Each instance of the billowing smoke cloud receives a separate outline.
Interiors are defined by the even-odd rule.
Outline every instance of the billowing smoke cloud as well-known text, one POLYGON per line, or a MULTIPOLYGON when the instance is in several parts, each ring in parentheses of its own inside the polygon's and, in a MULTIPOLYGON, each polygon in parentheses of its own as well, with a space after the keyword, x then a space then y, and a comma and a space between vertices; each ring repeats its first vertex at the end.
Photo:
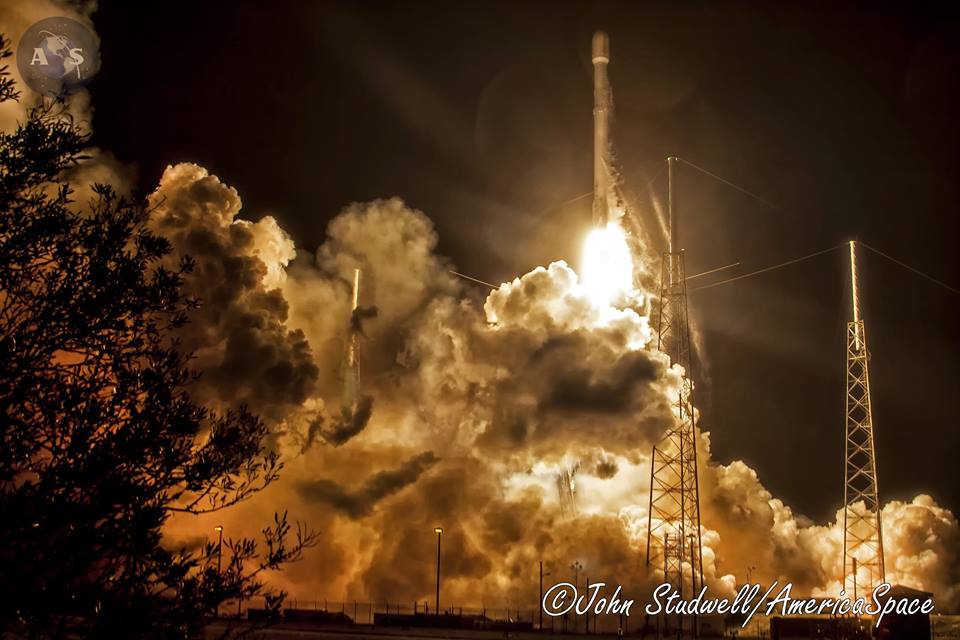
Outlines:
MULTIPOLYGON (((444 527, 445 599, 466 605, 531 606, 530 583, 540 560, 560 579, 575 559, 592 578, 619 583, 641 596, 660 577, 644 563, 651 448, 675 423, 672 402, 683 374, 652 346, 648 296, 627 309, 599 305, 588 296, 575 271, 563 261, 539 267, 490 292, 483 302, 449 275, 450 264, 435 253, 437 237, 429 218, 396 199, 350 205, 328 225, 327 239, 314 254, 299 251, 273 218, 243 221, 236 192, 194 164, 169 167, 150 201, 155 209, 151 224, 198 264, 188 290, 205 302, 183 336, 203 372, 198 391, 224 406, 246 402, 269 420, 287 465, 279 485, 223 516, 230 531, 243 531, 278 503, 324 532, 322 545, 277 579, 290 592, 348 599, 409 600, 425 597, 433 589, 434 526, 444 527), (361 380, 357 404, 345 404, 343 358, 352 335, 360 335, 361 380), (576 509, 564 509, 557 478, 577 468, 570 497, 576 509), (351 312, 353 271, 361 269, 360 311, 351 312)), ((700 447, 705 575, 712 590, 729 594, 752 565, 758 578, 788 580, 807 593, 837 593, 841 570, 842 520, 819 526, 798 515, 764 488, 753 470, 738 460, 724 466, 711 461, 708 434, 701 434, 700 447)), ((924 495, 909 503, 892 502, 883 509, 889 578, 936 592, 942 606, 957 604, 957 519, 924 495)), ((185 538, 197 525, 179 520, 171 525, 170 536, 185 538)))
MULTIPOLYGON (((728 465, 713 465, 706 470, 708 495, 706 517, 712 526, 719 526, 723 542, 722 547, 725 557, 750 559, 760 577, 792 582, 803 590, 818 595, 837 595, 842 588, 843 509, 838 510, 834 521, 826 525, 815 525, 792 511, 762 487, 755 472, 742 462, 736 461, 728 465)), ((960 563, 957 558, 958 526, 956 517, 948 510, 938 506, 930 496, 920 494, 910 502, 890 501, 882 510, 883 539, 887 582, 907 585, 934 593, 939 606, 954 610, 958 605, 958 585, 960 581, 960 563)))
POLYGON ((887 576, 893 582, 901 582, 937 594, 941 602, 956 603, 960 600, 958 589, 960 582, 960 564, 957 553, 960 542, 957 519, 950 511, 938 506, 929 495, 919 495, 910 502, 893 501, 884 506, 882 514, 887 576))
POLYGON ((235 218, 241 206, 237 192, 194 164, 181 164, 165 170, 158 188, 148 199, 153 211, 151 227, 172 241, 179 254, 191 256, 197 265, 188 279, 187 293, 202 300, 202 306, 183 336, 184 347, 196 355, 196 368, 203 372, 198 388, 204 398, 222 404, 245 403, 268 418, 276 418, 303 404, 313 393, 319 370, 303 332, 286 327, 289 306, 279 287, 285 278, 284 266, 295 256, 293 243, 270 216, 253 223, 235 218))

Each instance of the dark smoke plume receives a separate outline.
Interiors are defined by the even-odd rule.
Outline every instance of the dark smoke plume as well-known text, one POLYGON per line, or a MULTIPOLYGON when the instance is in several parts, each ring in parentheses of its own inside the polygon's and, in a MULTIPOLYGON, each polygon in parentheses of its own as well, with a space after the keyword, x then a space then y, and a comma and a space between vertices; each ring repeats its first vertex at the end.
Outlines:
POLYGON ((412 458, 397 468, 378 472, 368 479, 358 490, 352 491, 329 479, 321 479, 310 481, 301 481, 296 487, 299 494, 308 501, 326 503, 355 520, 369 515, 377 504, 384 499, 416 481, 420 476, 439 460, 432 452, 425 452, 412 458))

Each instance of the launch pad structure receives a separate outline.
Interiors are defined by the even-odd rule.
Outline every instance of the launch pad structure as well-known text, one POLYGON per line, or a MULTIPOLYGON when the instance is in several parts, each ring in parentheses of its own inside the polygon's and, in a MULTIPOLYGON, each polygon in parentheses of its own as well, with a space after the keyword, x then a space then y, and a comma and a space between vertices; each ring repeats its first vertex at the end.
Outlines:
MULTIPOLYGON (((650 487, 648 507, 647 560, 648 571, 662 565, 663 581, 672 585, 683 599, 685 592, 692 597, 703 585, 702 546, 700 516, 696 416, 692 400, 693 390, 693 361, 683 252, 679 247, 676 200, 674 192, 676 158, 669 157, 668 162, 668 250, 663 254, 658 321, 658 349, 667 354, 671 363, 682 366, 684 374, 680 380, 675 406, 675 424, 661 441, 652 447, 650 487), (689 575, 689 593, 685 586, 685 575, 689 575)), ((683 624, 682 617, 678 622, 681 632, 683 624)), ((696 622, 691 627, 696 636, 696 622)))

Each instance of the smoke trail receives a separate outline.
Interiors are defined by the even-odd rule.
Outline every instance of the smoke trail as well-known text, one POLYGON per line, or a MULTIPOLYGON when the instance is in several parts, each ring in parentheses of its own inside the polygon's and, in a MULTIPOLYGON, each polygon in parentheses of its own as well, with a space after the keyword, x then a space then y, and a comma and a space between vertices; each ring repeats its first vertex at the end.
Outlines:
POLYGON ((299 482, 296 487, 297 491, 305 500, 326 503, 354 519, 369 515, 377 503, 416 481, 423 473, 437 462, 437 458, 429 451, 412 458, 399 467, 378 472, 365 481, 362 487, 355 491, 346 490, 334 481, 323 479, 299 482))

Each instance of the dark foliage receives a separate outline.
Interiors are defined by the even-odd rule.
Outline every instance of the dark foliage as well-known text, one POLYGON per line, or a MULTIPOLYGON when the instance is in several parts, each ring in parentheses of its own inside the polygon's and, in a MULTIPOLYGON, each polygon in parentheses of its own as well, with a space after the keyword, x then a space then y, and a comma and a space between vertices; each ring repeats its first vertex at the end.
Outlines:
MULTIPOLYGON (((268 592, 257 575, 297 558, 316 536, 299 526, 292 532, 284 513, 263 531, 264 541, 226 540, 219 550, 215 540, 199 551, 169 550, 161 544, 162 527, 173 512, 201 513, 225 508, 250 496, 276 478, 281 466, 275 454, 265 448, 266 427, 245 409, 219 416, 192 401, 188 391, 194 377, 174 335, 197 303, 181 293, 182 276, 192 268, 189 259, 170 269, 168 242, 143 226, 148 213, 141 202, 118 197, 109 186, 96 186, 96 201, 81 208, 70 202, 70 190, 59 178, 82 158, 85 140, 61 103, 34 108, 17 131, 0 135, 0 525, 0 634, 4 637, 181 637, 196 633, 223 601, 260 595, 277 607, 283 594, 268 592)), ((6 69, 0 73, 0 100, 17 99, 6 69)))

